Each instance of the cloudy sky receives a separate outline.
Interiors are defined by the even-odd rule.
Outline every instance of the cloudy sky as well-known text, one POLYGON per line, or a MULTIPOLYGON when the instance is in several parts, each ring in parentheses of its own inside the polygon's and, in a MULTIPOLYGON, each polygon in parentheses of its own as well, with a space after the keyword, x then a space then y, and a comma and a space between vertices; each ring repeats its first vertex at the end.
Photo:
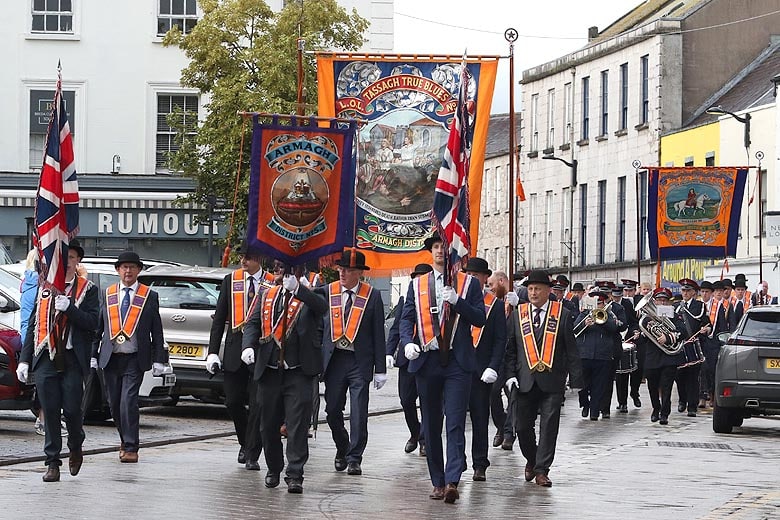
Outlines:
MULTIPOLYGON (((587 42, 587 31, 590 26, 604 28, 642 2, 641 0, 601 0, 597 1, 571 0, 394 0, 395 51, 400 53, 461 54, 465 47, 469 54, 479 54, 507 56, 509 52, 508 44, 504 38, 504 31, 511 26, 521 35, 515 45, 515 79, 520 80, 523 70, 556 58, 584 46, 587 42)), ((493 114, 509 112, 509 61, 505 59, 500 62, 492 110, 493 114)), ((515 109, 520 110, 519 85, 515 94, 515 109)))

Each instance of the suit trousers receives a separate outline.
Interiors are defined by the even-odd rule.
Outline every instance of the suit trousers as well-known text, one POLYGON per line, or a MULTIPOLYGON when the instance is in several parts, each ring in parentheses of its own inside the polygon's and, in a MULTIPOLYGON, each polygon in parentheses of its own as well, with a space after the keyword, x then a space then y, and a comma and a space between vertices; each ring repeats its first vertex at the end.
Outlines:
POLYGON ((337 457, 346 457, 347 462, 361 463, 368 438, 368 422, 369 382, 365 381, 360 373, 360 369, 356 361, 354 352, 335 348, 324 376, 325 387, 326 417, 337 451, 337 457), (350 429, 348 434, 344 424, 344 411, 346 404, 347 393, 349 393, 350 405, 350 429))
POLYGON ((257 461, 262 451, 262 442, 260 436, 260 415, 256 384, 253 378, 254 365, 248 366, 242 362, 237 371, 227 371, 223 373, 224 381, 223 386, 225 394, 225 405, 233 421, 239 444, 243 447, 248 461, 257 461))
POLYGON ((266 367, 258 383, 258 399, 260 406, 261 438, 269 473, 280 474, 285 467, 280 428, 284 422, 288 431, 286 451, 287 461, 286 480, 303 480, 304 466, 309 457, 308 438, 308 431, 312 407, 312 388, 314 376, 305 375, 300 368, 290 369, 275 369, 266 367))
POLYGON ((126 452, 137 452, 139 448, 139 430, 140 416, 138 399, 140 386, 144 375, 137 362, 137 354, 126 354, 112 353, 110 360, 104 371, 104 376, 108 400, 112 417, 120 435, 120 440, 126 452))
POLYGON ((471 418, 472 430, 472 444, 471 448, 472 460, 472 468, 477 468, 486 469, 490 464, 488 457, 488 430, 490 415, 490 400, 493 384, 488 384, 481 381, 480 377, 475 373, 472 377, 472 382, 469 403, 469 413, 471 418))
POLYGON ((675 380, 677 384, 678 395, 680 404, 684 404, 688 412, 696 412, 698 408, 699 394, 699 378, 702 364, 697 364, 684 368, 678 368, 675 380))
POLYGON ((416 381, 414 375, 408 372, 408 365, 398 366, 398 392, 401 406, 403 410, 405 420, 410 433, 410 437, 423 441, 424 435, 421 428, 421 424, 417 414, 417 402, 418 394, 416 381))
POLYGON ((598 417, 603 402, 607 387, 612 385, 611 372, 614 361, 608 360, 581 359, 584 387, 579 393, 579 403, 582 408, 588 407, 590 412, 590 417, 598 417))
POLYGON ((529 392, 520 392, 515 388, 512 393, 512 398, 514 406, 513 412, 516 433, 521 450, 527 462, 527 466, 533 467, 536 474, 547 474, 554 459, 560 420, 560 411, 563 400, 563 392, 548 393, 541 390, 535 382, 529 392), (535 428, 537 413, 539 417, 539 438, 537 443, 535 428))
POLYGON ((514 437, 514 432, 512 422, 512 407, 504 405, 502 393, 507 393, 507 401, 509 397, 505 387, 506 377, 503 367, 499 373, 499 378, 492 386, 490 398, 490 406, 493 423, 498 433, 502 433, 504 437, 514 437))
POLYGON ((705 356, 705 362, 702 366, 701 383, 702 398, 704 398, 704 393, 706 393, 709 398, 713 399, 715 388, 715 374, 718 356, 720 351, 720 345, 704 344, 703 347, 703 352, 705 356))
POLYGON ((661 418, 668 418, 671 410, 671 399, 672 387, 677 373, 677 369, 674 365, 657 368, 646 369, 645 373, 652 406, 654 411, 658 411, 661 418))
POLYGON ((81 369, 76 356, 72 350, 65 350, 65 371, 57 372, 56 367, 46 351, 42 353, 34 370, 36 391, 44 414, 44 424, 45 438, 44 442, 45 464, 61 466, 60 454, 62 447, 61 424, 61 411, 64 416, 68 434, 68 447, 71 452, 81 449, 85 436, 83 428, 83 415, 81 407, 83 392, 83 381, 81 369))
POLYGON ((427 460, 430 478, 434 487, 443 487, 448 483, 458 483, 462 473, 466 467, 465 456, 465 421, 472 379, 472 375, 461 368, 452 355, 447 366, 442 366, 438 352, 429 352, 423 366, 416 372, 416 380, 421 403, 424 435, 426 440, 427 460), (447 454, 446 467, 443 452, 442 431, 446 417, 447 454))

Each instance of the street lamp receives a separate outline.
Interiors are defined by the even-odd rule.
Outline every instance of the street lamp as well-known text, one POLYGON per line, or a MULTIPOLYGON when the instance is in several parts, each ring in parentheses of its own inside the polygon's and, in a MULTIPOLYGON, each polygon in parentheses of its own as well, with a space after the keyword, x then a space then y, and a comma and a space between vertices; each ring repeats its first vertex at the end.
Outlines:
POLYGON ((570 181, 570 191, 569 195, 570 199, 569 220, 569 243, 566 245, 569 250, 568 273, 568 279, 572 279, 573 245, 573 222, 574 200, 574 192, 577 185, 577 175, 578 163, 577 159, 572 159, 570 162, 562 158, 551 155, 546 155, 541 158, 548 160, 556 160, 563 163, 570 168, 571 172, 570 181))
POLYGON ((744 148, 749 149, 751 143, 750 136, 750 128, 751 114, 747 113, 741 117, 732 112, 725 110, 721 105, 709 107, 706 111, 707 114, 716 115, 729 115, 736 119, 739 122, 744 124, 744 148))

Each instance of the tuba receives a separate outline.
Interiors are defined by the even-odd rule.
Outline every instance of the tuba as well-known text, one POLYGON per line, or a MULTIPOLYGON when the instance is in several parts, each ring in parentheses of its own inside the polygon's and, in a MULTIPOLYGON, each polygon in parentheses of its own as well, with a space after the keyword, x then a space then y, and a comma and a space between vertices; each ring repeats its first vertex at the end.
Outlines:
POLYGON ((639 322, 639 327, 644 334, 662 351, 666 354, 672 356, 680 353, 683 349, 683 344, 679 340, 681 333, 677 332, 675 324, 667 317, 658 315, 655 303, 652 298, 652 293, 648 293, 637 305, 635 309, 637 313, 640 317, 639 322), (660 338, 664 339, 663 343, 660 338))

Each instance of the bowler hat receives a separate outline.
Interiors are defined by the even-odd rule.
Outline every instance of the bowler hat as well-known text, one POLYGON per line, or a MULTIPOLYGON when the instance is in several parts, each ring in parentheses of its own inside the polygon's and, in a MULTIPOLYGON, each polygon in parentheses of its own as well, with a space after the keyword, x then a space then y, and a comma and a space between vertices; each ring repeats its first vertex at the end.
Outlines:
POLYGON ((713 290, 721 290, 725 287, 724 286, 722 281, 718 280, 718 281, 713 282, 712 287, 713 285, 713 290))
POLYGON ((527 287, 529 285, 534 283, 543 284, 548 286, 552 286, 549 275, 546 271, 542 270, 531 270, 526 279, 522 284, 527 287))
POLYGON ((423 263, 416 265, 414 269, 410 274, 411 279, 417 276, 431 272, 433 269, 431 265, 423 263))
POLYGON ((739 274, 735 279, 734 283, 734 287, 737 288, 747 288, 747 281, 744 277, 739 277, 739 274))
POLYGON ((115 263, 115 268, 119 267, 125 263, 132 263, 138 265, 141 270, 144 266, 137 253, 130 251, 125 251, 120 253, 115 263))
POLYGON ((703 290, 708 289, 706 290, 711 290, 715 289, 713 283, 706 280, 704 280, 700 285, 700 289, 703 290))
POLYGON ((431 251, 434 243, 443 241, 441 237, 438 232, 435 231, 432 235, 424 240, 424 249, 431 251))
POLYGON ((68 249, 71 249, 75 251, 80 259, 83 259, 85 255, 85 251, 84 250, 80 245, 79 241, 75 239, 71 239, 68 245, 68 249))
POLYGON ((481 258, 477 257, 470 257, 462 271, 467 272, 473 272, 487 274, 488 276, 492 275, 492 270, 489 269, 487 261, 481 258))
POLYGON ((241 241, 236 247, 235 249, 235 253, 239 255, 246 255, 248 250, 247 251, 247 246, 245 241, 241 241))
POLYGON ((727 278, 724 278, 722 281, 724 289, 725 288, 733 288, 734 286, 731 279, 727 278))
POLYGON ((574 291, 584 291, 584 287, 582 283, 580 282, 575 282, 572 286, 571 290, 574 291))
POLYGON ((569 286, 570 282, 566 275, 562 274, 558 274, 555 279, 558 283, 564 287, 564 288, 569 286))
POLYGON ((681 287, 681 289, 691 289, 697 291, 699 290, 699 286, 696 281, 693 280, 688 278, 683 278, 678 281, 681 287))
POLYGON ((342 250, 342 258, 334 263, 340 267, 364 270, 370 270, 370 267, 365 265, 365 256, 363 253, 352 248, 342 250))

